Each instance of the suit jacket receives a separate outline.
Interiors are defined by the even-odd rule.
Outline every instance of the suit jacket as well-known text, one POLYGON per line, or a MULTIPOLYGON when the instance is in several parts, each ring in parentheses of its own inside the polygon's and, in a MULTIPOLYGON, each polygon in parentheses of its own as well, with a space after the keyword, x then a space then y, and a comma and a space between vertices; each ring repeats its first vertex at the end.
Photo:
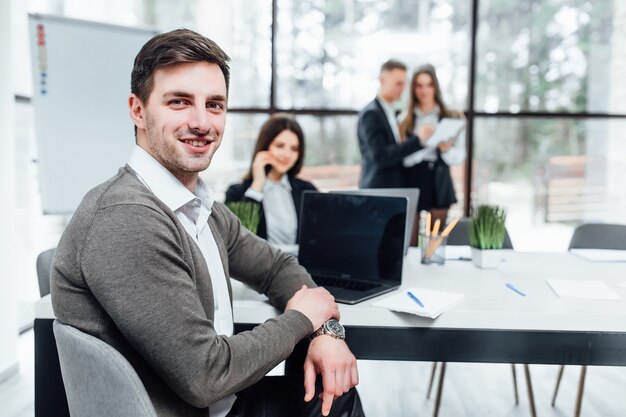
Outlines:
POLYGON ((386 115, 378 99, 374 99, 359 114, 357 134, 361 153, 361 175, 359 183, 360 188, 400 188, 409 186, 406 171, 402 164, 403 158, 422 148, 419 140, 411 139, 401 143, 397 143, 386 115))
MULTIPOLYGON (((217 334, 213 326, 214 306, 211 279, 207 265, 200 249, 173 212, 138 179, 131 168, 127 166, 111 179, 93 189, 86 195, 68 225, 58 245, 52 266, 51 291, 53 310, 58 320, 99 338, 112 346, 128 359, 142 380, 159 416, 209 417, 209 405, 258 381, 276 365, 289 356, 297 342, 313 331, 311 322, 300 312, 291 310, 250 330, 228 338, 217 334)), ((223 204, 215 202, 208 222, 216 241, 226 276, 238 279, 267 295, 275 306, 282 310, 290 298, 302 285, 315 286, 310 277, 294 258, 277 250, 242 227, 237 219, 223 204)))
MULTIPOLYGON (((309 190, 315 191, 317 190, 315 186, 309 182, 296 178, 291 177, 289 180, 292 190, 292 194, 298 222, 298 229, 300 222, 300 212, 302 196, 302 192, 309 190)), ((241 183, 231 185, 226 192, 225 203, 244 201, 263 205, 261 203, 244 195, 247 190, 251 186, 252 180, 247 180, 241 183)), ((257 235, 263 239, 267 239, 267 227, 265 218, 264 207, 262 207, 259 223, 257 230, 257 235)), ((296 239, 299 239, 299 233, 296 234, 296 239)))

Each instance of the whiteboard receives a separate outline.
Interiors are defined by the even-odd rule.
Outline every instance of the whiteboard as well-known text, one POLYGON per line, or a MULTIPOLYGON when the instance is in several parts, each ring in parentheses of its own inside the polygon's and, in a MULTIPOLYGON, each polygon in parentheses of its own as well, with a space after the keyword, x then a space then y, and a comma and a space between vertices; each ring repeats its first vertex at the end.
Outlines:
POLYGON ((143 44, 157 32, 145 29, 125 27, 54 16, 31 14, 29 19, 33 80, 34 84, 32 102, 34 113, 36 141, 38 152, 38 173, 44 214, 72 214, 85 194, 93 187, 111 177, 126 163, 134 144, 134 132, 127 106, 127 100, 130 93, 130 76, 134 59, 143 44))

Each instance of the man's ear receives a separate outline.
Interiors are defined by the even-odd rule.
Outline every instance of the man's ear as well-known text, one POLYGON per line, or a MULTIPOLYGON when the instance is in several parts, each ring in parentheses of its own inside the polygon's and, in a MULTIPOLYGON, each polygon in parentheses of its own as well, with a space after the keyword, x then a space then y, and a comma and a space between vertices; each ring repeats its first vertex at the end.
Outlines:
POLYGON ((134 94, 131 94, 128 99, 128 105, 131 119, 137 128, 145 130, 146 126, 145 116, 144 111, 144 105, 140 99, 134 94))

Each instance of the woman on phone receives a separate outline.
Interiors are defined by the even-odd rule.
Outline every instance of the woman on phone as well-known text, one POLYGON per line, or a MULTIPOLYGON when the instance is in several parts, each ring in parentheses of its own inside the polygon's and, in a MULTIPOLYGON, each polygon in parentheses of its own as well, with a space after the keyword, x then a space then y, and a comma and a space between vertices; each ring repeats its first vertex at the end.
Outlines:
POLYGON ((422 209, 431 212, 433 220, 440 219, 444 225, 451 205, 457 202, 450 172, 449 166, 462 163, 466 158, 465 145, 465 131, 462 127, 456 135, 436 143, 429 143, 436 129, 438 123, 445 118, 462 119, 464 114, 449 109, 444 103, 434 67, 429 64, 418 68, 412 76, 408 106, 407 110, 400 116, 400 134, 404 141, 411 135, 415 135, 425 149, 418 151, 420 158, 405 158, 405 164, 408 168, 409 184, 420 189, 420 193, 418 205, 418 214, 422 209))
POLYGON ((256 144, 250 168, 241 183, 231 185, 226 192, 226 203, 245 201, 261 205, 262 208, 257 232, 258 236, 268 240, 271 244, 286 245, 297 243, 298 229, 298 220, 302 192, 308 190, 316 190, 315 186, 309 182, 296 178, 303 165, 305 152, 305 143, 302 129, 292 116, 278 112, 265 122, 261 128, 256 144))

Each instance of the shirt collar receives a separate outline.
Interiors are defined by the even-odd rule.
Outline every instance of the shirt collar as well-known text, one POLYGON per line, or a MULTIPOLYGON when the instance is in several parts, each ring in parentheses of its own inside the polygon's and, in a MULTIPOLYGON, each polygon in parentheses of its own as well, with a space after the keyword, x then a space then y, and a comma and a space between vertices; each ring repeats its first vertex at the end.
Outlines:
POLYGON ((378 101, 386 112, 395 114, 395 110, 392 105, 393 104, 386 101, 379 95, 377 98, 378 101))
POLYGON ((288 175, 284 174, 278 182, 273 182, 272 180, 268 179, 265 184, 264 189, 266 185, 268 188, 275 187, 282 187, 290 191, 292 190, 291 184, 289 180, 288 175))
POLYGON ((129 158, 128 165, 136 172, 147 187, 174 212, 190 202, 197 200, 210 211, 215 200, 214 192, 199 178, 194 193, 190 192, 173 174, 151 155, 138 145, 135 145, 129 158))

